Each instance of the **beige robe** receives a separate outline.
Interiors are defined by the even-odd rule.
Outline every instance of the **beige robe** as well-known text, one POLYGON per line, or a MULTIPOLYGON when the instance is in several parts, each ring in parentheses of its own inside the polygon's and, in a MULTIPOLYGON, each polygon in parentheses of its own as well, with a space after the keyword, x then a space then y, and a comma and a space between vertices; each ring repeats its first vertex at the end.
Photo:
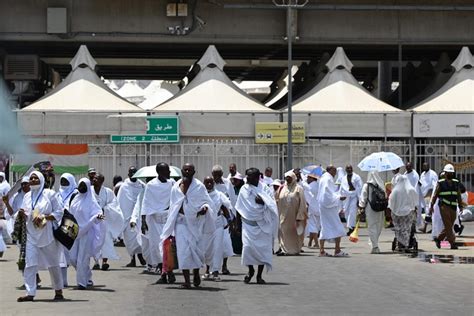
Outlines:
POLYGON ((289 190, 287 185, 283 186, 279 192, 277 192, 277 203, 280 221, 279 240, 280 247, 283 252, 287 254, 299 254, 304 241, 304 229, 303 234, 299 235, 297 233, 297 220, 301 220, 303 225, 306 225, 307 213, 307 208, 303 189, 295 183, 293 187, 289 190))

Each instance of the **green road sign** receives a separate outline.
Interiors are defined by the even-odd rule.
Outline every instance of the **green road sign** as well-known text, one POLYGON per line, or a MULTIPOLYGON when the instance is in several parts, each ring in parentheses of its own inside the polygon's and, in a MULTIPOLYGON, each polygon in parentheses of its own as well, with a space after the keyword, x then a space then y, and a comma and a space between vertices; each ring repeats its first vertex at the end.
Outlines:
POLYGON ((178 117, 168 116, 170 117, 147 117, 147 129, 146 134, 151 135, 173 135, 171 134, 178 135, 179 133, 179 122, 178 117))
POLYGON ((110 139, 111 143, 123 144, 132 143, 179 143, 179 135, 111 135, 110 139))
POLYGON ((147 117, 147 127, 146 134, 134 135, 111 135, 110 138, 111 143, 125 144, 130 143, 179 143, 179 118, 171 116, 164 116, 162 117, 147 117))

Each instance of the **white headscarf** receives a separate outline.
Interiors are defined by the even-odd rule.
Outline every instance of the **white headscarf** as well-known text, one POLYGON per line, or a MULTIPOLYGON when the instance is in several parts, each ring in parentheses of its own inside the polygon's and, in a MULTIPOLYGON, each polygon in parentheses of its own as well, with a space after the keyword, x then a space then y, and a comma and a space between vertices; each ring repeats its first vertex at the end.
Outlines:
POLYGON ((80 193, 75 197, 71 203, 70 209, 77 221, 80 228, 81 229, 86 226, 93 218, 102 213, 102 210, 96 200, 93 194, 91 186, 90 180, 86 178, 79 179, 78 187, 82 181, 86 184, 87 189, 87 193, 80 193))
MULTIPOLYGON (((10 189, 10 186, 8 182, 6 181, 5 174, 4 172, 0 172, 0 176, 2 176, 4 180, 1 182, 0 183, 0 195, 6 195, 10 189)), ((0 200, 0 207, 2 202, 0 200)))
POLYGON ((405 216, 415 209, 418 203, 418 195, 416 191, 413 187, 408 179, 405 175, 401 175, 398 180, 390 195, 388 207, 391 209, 392 213, 398 216, 405 216))
POLYGON ((378 185, 384 192, 386 192, 385 187, 385 185, 383 181, 380 177, 379 173, 376 171, 371 171, 368 173, 367 182, 368 183, 370 183, 374 185, 378 185))
POLYGON ((61 175, 61 179, 64 178, 69 182, 69 186, 61 186, 59 190, 59 194, 63 203, 70 197, 76 188, 76 183, 75 179, 73 175, 69 173, 65 173, 61 175))
MULTIPOLYGON (((34 189, 34 187, 30 186, 31 196, 32 203, 34 203, 40 198, 38 198, 43 192, 45 183, 45 179, 42 173, 38 171, 33 171, 30 175, 30 179, 32 175, 35 175, 39 178, 40 182, 39 187, 38 189, 34 189)), ((34 209, 34 208, 35 207, 31 208, 34 209)))

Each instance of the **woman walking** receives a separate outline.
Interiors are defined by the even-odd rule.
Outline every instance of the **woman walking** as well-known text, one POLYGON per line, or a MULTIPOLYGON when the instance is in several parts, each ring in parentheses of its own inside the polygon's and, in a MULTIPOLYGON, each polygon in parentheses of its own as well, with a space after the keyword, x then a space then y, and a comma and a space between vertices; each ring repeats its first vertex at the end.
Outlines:
POLYGON ((19 214, 26 220, 26 265, 24 271, 24 281, 27 295, 18 298, 17 302, 33 301, 36 294, 37 286, 37 274, 38 270, 47 268, 49 270, 53 287, 55 291, 54 300, 63 300, 63 283, 60 265, 61 246, 56 240, 53 235, 53 222, 57 221, 60 222, 62 218, 63 212, 57 199, 44 189, 45 181, 44 177, 39 171, 34 171, 30 176, 30 192, 26 193, 19 214))
POLYGON ((390 195, 388 207, 391 211, 394 227, 395 234, 398 244, 398 250, 401 251, 408 249, 409 245, 412 228, 416 219, 416 207, 418 203, 418 195, 415 188, 410 183, 407 177, 401 174, 393 190, 390 195))
POLYGON ((303 244, 304 228, 307 217, 307 209, 304 194, 304 189, 297 184, 297 178, 294 172, 287 172, 285 175, 286 182, 276 194, 276 199, 279 213, 280 223, 280 232, 279 236, 281 255, 298 255, 303 244))

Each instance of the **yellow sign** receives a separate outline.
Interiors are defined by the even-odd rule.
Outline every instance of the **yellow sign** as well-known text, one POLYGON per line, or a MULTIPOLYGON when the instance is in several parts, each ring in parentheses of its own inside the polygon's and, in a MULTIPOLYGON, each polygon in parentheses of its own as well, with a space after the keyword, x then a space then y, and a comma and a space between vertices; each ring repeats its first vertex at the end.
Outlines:
MULTIPOLYGON (((256 144, 277 144, 281 143, 285 144, 288 143, 288 124, 284 122, 279 123, 277 122, 256 122, 255 139, 256 144)), ((293 122, 292 127, 292 139, 293 143, 305 143, 305 129, 304 122, 293 122)))

